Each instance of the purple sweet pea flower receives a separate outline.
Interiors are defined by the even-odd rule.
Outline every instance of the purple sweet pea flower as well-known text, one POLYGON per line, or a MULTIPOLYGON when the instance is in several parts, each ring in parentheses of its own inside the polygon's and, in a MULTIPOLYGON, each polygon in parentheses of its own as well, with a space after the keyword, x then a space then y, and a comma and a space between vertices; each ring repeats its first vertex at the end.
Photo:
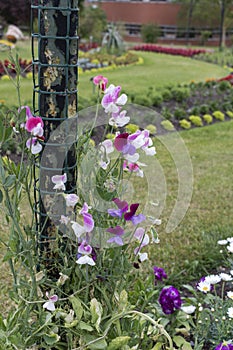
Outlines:
POLYGON ((128 203, 126 201, 122 201, 118 198, 114 198, 116 199, 113 199, 113 202, 117 205, 118 209, 108 209, 108 214, 112 216, 113 217, 117 217, 121 218, 123 214, 123 213, 127 212, 128 208, 128 203))
POLYGON ((175 309, 179 309, 181 307, 182 301, 179 292, 175 287, 171 286, 169 287, 167 287, 163 288, 160 294, 159 298, 159 302, 161 306, 164 313, 167 314, 171 314, 175 312, 175 309))
POLYGON ((140 223, 146 219, 144 215, 143 214, 135 215, 136 212, 139 205, 139 203, 135 203, 130 205, 130 211, 125 214, 124 215, 124 219, 127 221, 132 221, 133 224, 136 225, 140 223))
POLYGON ((58 301, 58 296, 56 295, 49 296, 49 294, 50 293, 46 292, 46 297, 50 300, 48 301, 43 304, 43 308, 47 309, 49 311, 55 311, 55 307, 54 303, 58 301))
POLYGON ((88 213, 89 208, 87 204, 88 203, 84 203, 82 209, 81 208, 80 213, 83 217, 84 223, 84 227, 85 231, 89 233, 90 232, 93 230, 94 226, 94 221, 92 215, 88 213))
POLYGON ((117 225, 118 226, 108 228, 106 231, 114 235, 115 236, 111 238, 106 242, 109 243, 116 243, 116 244, 121 246, 123 245, 123 241, 121 237, 119 236, 122 236, 124 234, 124 230, 121 226, 117 225))
POLYGON ((224 342, 225 343, 220 343, 220 344, 216 346, 214 350, 233 350, 233 344, 224 342))
POLYGON ((117 151, 122 152, 123 152, 124 148, 124 146, 125 148, 128 142, 128 139, 127 141, 129 134, 127 133, 123 133, 116 136, 116 137, 114 141, 114 145, 117 151))
POLYGON ((155 278, 155 280, 159 281, 163 281, 162 280, 167 278, 167 274, 165 273, 164 269, 160 267, 155 266, 153 267, 155 278))

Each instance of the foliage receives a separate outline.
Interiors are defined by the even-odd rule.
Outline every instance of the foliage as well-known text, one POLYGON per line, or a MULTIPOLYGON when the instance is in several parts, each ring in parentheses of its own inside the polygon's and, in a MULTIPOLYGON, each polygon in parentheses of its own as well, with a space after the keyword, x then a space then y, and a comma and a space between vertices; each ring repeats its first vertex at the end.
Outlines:
POLYGON ((214 118, 221 121, 224 121, 225 117, 224 113, 223 113, 220 111, 215 111, 213 114, 214 118))
POLYGON ((172 123, 168 120, 164 120, 161 122, 161 126, 166 130, 169 131, 173 131, 174 129, 174 127, 172 123))
POLYGON ((183 119, 179 121, 179 124, 181 128, 186 129, 190 129, 191 128, 191 124, 188 120, 184 119, 183 119))
POLYGON ((81 14, 80 20, 80 24, 79 28, 80 34, 81 39, 91 40, 100 44, 102 40, 102 35, 105 30, 106 30, 107 24, 106 16, 103 10, 98 7, 89 6, 85 7, 81 14))
POLYGON ((207 124, 211 124, 213 120, 213 117, 211 115, 207 114, 203 115, 204 122, 205 121, 207 124))
POLYGON ((116 26, 112 23, 107 26, 107 30, 103 37, 102 43, 102 47, 106 48, 108 53, 113 53, 118 54, 122 53, 123 50, 124 52, 124 45, 123 40, 116 26))
POLYGON ((163 53, 165 54, 182 56, 187 57, 192 57, 206 52, 206 50, 200 49, 196 49, 178 48, 168 47, 151 44, 145 44, 141 45, 138 45, 134 46, 133 50, 146 51, 159 53, 163 53))
POLYGON ((29 28, 30 22, 30 18, 31 8, 30 10, 31 1, 29 0, 18 0, 16 5, 14 0, 10 0, 6 2, 5 1, 1 2, 1 16, 6 20, 8 24, 23 25, 27 25, 29 28), (20 9, 20 17, 19 14, 19 7, 20 9))
POLYGON ((157 42, 160 35, 160 29, 158 25, 157 24, 149 23, 147 24, 143 24, 141 30, 142 41, 146 43, 155 43, 157 42))
POLYGON ((191 115, 190 117, 189 115, 189 119, 193 125, 200 127, 204 125, 203 124, 202 120, 200 116, 191 115))

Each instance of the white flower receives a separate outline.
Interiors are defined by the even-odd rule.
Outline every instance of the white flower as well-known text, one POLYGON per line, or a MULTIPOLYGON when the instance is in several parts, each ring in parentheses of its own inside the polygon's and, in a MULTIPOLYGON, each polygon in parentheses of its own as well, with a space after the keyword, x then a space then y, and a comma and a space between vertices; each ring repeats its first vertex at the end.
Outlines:
POLYGON ((230 318, 233 318, 233 307, 232 307, 228 308, 228 309, 227 313, 230 318))
POLYGON ((205 293, 209 292, 211 288, 211 284, 205 281, 202 281, 198 283, 197 288, 199 290, 203 292, 204 293, 205 293))
POLYGON ((59 220, 61 224, 63 224, 67 225, 69 223, 70 219, 69 217, 62 215, 61 214, 61 219, 59 220))
POLYGON ((228 242, 233 243, 233 237, 228 237, 227 240, 228 242))
POLYGON ((77 238, 80 238, 86 231, 83 225, 82 227, 79 223, 72 221, 71 220, 72 225, 73 226, 71 226, 77 238))
POLYGON ((85 256, 81 256, 76 262, 76 263, 81 265, 86 264, 91 265, 89 266, 94 266, 95 264, 94 260, 90 257, 87 255, 83 255, 85 256))
POLYGON ((227 247, 228 251, 231 253, 233 253, 233 243, 232 243, 228 246, 227 247))
POLYGON ((228 298, 232 299, 233 301, 233 292, 232 291, 228 291, 227 294, 228 298))
POLYGON ((140 261, 142 262, 146 260, 148 260, 148 253, 140 253, 139 251, 138 256, 140 261))
POLYGON ((78 203, 79 199, 79 197, 75 194, 67 194, 65 197, 67 207, 73 207, 78 203))
POLYGON ((195 310, 197 308, 193 305, 188 305, 190 306, 181 306, 181 310, 188 314, 192 314, 195 310))
POLYGON ((220 282, 221 281, 221 277, 220 279, 219 275, 210 275, 205 277, 205 282, 214 285, 212 284, 216 284, 220 282))
POLYGON ((233 275, 233 270, 230 270, 230 274, 233 275))
POLYGON ((56 295, 49 296, 48 292, 46 292, 46 295, 49 300, 50 301, 48 301, 43 304, 43 308, 44 308, 50 311, 55 311, 55 306, 54 304, 57 300, 58 302, 58 296, 56 295))
POLYGON ((55 189, 59 189, 64 191, 65 189, 65 185, 64 185, 67 181, 67 175, 66 173, 62 175, 56 175, 52 176, 51 181, 52 179, 52 182, 56 185, 52 188, 55 189))
POLYGON ((225 245, 228 244, 228 240, 220 240, 216 242, 218 243, 217 244, 221 245, 225 245))
POLYGON ((219 275, 223 281, 231 281, 233 278, 230 274, 223 273, 219 273, 221 274, 219 275))

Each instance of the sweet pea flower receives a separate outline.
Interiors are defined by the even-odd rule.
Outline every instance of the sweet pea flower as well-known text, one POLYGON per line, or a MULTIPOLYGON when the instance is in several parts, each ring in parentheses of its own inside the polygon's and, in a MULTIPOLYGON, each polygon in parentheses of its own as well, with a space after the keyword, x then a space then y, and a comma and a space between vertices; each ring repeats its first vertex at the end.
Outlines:
POLYGON ((127 102, 127 98, 126 94, 121 94, 123 95, 119 96, 121 89, 121 87, 119 86, 115 87, 112 83, 104 92, 105 95, 104 96, 101 103, 105 111, 105 113, 117 113, 119 112, 121 107, 119 107, 123 105, 127 102))
POLYGON ((83 241, 78 248, 78 258, 76 262, 78 264, 82 265, 87 264, 94 267, 95 263, 92 257, 88 256, 92 254, 92 247, 89 245, 88 245, 86 241, 83 241))
POLYGON ((69 207, 75 207, 75 206, 78 202, 79 201, 79 197, 75 194, 66 194, 65 198, 66 202, 66 206, 69 207))
POLYGON ((39 137, 43 136, 43 126, 44 126, 42 118, 38 117, 30 117, 32 118, 28 118, 25 125, 25 129, 29 132, 34 136, 38 136, 39 137))
POLYGON ((67 181, 67 175, 66 173, 62 175, 56 175, 52 176, 51 181, 52 179, 52 182, 56 185, 52 188, 54 189, 65 190, 65 185, 64 185, 67 181))
POLYGON ((146 164, 138 162, 136 163, 131 163, 127 161, 129 160, 125 160, 123 164, 123 169, 136 174, 136 176, 143 177, 144 177, 144 175, 143 171, 140 167, 146 166, 146 164))
POLYGON ((91 207, 88 206, 87 203, 84 203, 82 208, 79 213, 79 214, 83 216, 84 223, 84 227, 85 231, 86 232, 88 233, 92 231, 94 227, 94 221, 92 216, 88 211, 91 207))
POLYGON ((126 117, 127 111, 123 110, 124 111, 120 111, 120 113, 112 113, 112 117, 109 120, 109 125, 116 127, 122 127, 129 123, 131 117, 127 116, 126 117))
POLYGON ((112 237, 106 242, 109 243, 114 243, 120 246, 124 245, 123 244, 123 241, 121 237, 124 233, 125 233, 123 228, 121 226, 117 225, 118 226, 108 228, 106 231, 114 235, 114 237, 112 237))
POLYGON ((104 140, 101 144, 100 142, 99 148, 101 151, 102 152, 100 160, 100 166, 105 170, 106 170, 109 163, 110 163, 110 159, 108 155, 113 152, 114 152, 113 142, 112 141, 107 139, 108 140, 104 140))
POLYGON ((117 205, 118 209, 108 209, 108 214, 112 216, 113 217, 117 217, 121 218, 124 213, 127 212, 128 208, 128 203, 126 201, 122 201, 118 198, 114 198, 116 199, 113 199, 113 202, 117 205))
POLYGON ((136 212, 138 207, 139 207, 139 203, 135 203, 130 205, 130 211, 124 214, 124 218, 126 221, 130 221, 134 224, 132 225, 137 225, 146 219, 146 217, 142 214, 135 215, 136 212))
POLYGON ((68 225, 68 224, 70 220, 70 218, 66 216, 62 215, 61 216, 60 220, 59 220, 61 224, 68 225))
POLYGON ((46 295, 49 300, 50 301, 48 301, 43 304, 43 308, 47 309, 49 311, 55 311, 55 307, 54 303, 58 301, 58 296, 56 295, 49 296, 49 294, 50 293, 46 292, 46 295))
POLYGON ((35 137, 33 137, 29 139, 26 142, 26 147, 30 150, 33 155, 35 155, 41 152, 42 148, 42 145, 37 141, 39 140, 35 137))
POLYGON ((18 109, 18 113, 20 113, 24 108, 26 111, 26 120, 29 118, 33 118, 33 115, 32 114, 29 106, 22 106, 18 109))
POLYGON ((139 242, 139 246, 134 249, 134 254, 137 255, 138 255, 139 260, 142 262, 148 259, 148 254, 146 253, 141 253, 142 248, 146 246, 150 243, 149 235, 145 233, 145 229, 141 227, 138 227, 135 231, 134 236, 139 242))
POLYGON ((95 76, 93 79, 93 83, 98 86, 99 86, 99 88, 103 91, 105 91, 106 87, 108 83, 108 79, 105 77, 101 75, 97 75, 99 76, 95 76))

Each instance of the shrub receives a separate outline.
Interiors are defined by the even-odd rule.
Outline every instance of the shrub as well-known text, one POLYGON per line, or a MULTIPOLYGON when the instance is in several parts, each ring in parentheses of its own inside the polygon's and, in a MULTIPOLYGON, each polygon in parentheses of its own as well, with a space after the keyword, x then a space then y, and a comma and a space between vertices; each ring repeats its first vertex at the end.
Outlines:
POLYGON ((166 89, 162 92, 162 94, 163 100, 166 101, 170 101, 172 98, 172 94, 170 90, 166 89))
POLYGON ((226 120, 225 119, 225 117, 224 113, 223 113, 220 111, 215 111, 213 114, 213 115, 215 118, 216 119, 222 121, 226 120))
POLYGON ((184 119, 183 119, 179 121, 179 124, 181 128, 186 129, 190 129, 191 128, 191 124, 188 120, 184 119))
POLYGON ((144 128, 147 129, 150 133, 151 134, 155 134, 157 131, 157 129, 155 125, 151 124, 148 125, 144 128))
POLYGON ((161 122, 161 126, 166 130, 169 131, 173 131, 174 129, 174 125, 168 120, 164 120, 161 122))
POLYGON ((230 108, 231 110, 231 103, 229 102, 224 102, 222 105, 222 109, 225 111, 229 110, 230 108))
POLYGON ((157 107, 161 106, 162 102, 163 102, 163 98, 161 94, 159 93, 155 93, 151 96, 152 104, 153 106, 157 107))
POLYGON ((191 115, 189 118, 189 119, 193 125, 197 126, 198 127, 199 127, 203 126, 203 123, 201 117, 195 115, 191 115))
POLYGON ((221 91, 228 91, 226 90, 231 89, 231 83, 228 81, 223 81, 225 80, 221 81, 218 83, 218 89, 221 91))
POLYGON ((197 106, 195 106, 188 111, 191 115, 198 115, 200 112, 200 108, 197 106))
POLYGON ((207 114, 209 111, 209 106, 206 104, 204 104, 200 106, 200 113, 203 114, 207 114))
POLYGON ((182 101, 190 96, 190 90, 189 88, 185 88, 179 87, 177 88, 173 88, 171 91, 173 98, 178 102, 182 102, 182 101))
POLYGON ((204 121, 208 124, 211 124, 213 120, 213 117, 209 114, 205 114, 203 117, 204 121))
POLYGON ((129 124, 125 127, 126 131, 126 132, 131 133, 135 133, 139 128, 139 126, 135 124, 129 124))
POLYGON ((166 119, 170 120, 172 118, 172 114, 168 108, 164 107, 163 107, 161 111, 161 115, 166 119))
POLYGON ((228 117, 233 118, 233 112, 231 111, 227 111, 226 113, 228 117))
POLYGON ((209 108, 210 106, 210 111, 212 111, 212 112, 217 110, 219 106, 218 103, 219 102, 213 101, 211 102, 210 103, 209 108))
POLYGON ((160 29, 157 24, 149 23, 144 25, 143 25, 141 29, 141 33, 143 41, 147 43, 156 43, 160 34, 160 29))
POLYGON ((135 95, 134 101, 132 101, 136 104, 149 107, 152 105, 152 101, 150 97, 148 96, 139 95, 135 95))
POLYGON ((185 117, 186 115, 186 111, 182 108, 176 108, 174 111, 174 115, 175 119, 179 120, 185 117))

